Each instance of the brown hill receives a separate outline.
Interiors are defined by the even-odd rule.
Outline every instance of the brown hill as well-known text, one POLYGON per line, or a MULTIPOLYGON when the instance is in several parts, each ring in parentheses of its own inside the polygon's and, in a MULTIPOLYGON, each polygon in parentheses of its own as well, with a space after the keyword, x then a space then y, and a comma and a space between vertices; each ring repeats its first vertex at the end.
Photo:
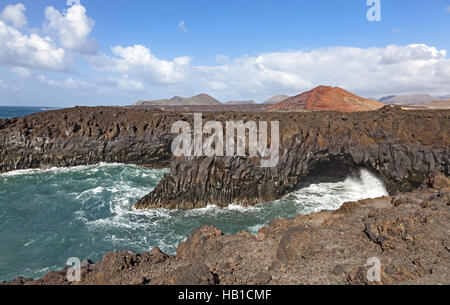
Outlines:
POLYGON ((337 111, 348 112, 369 111, 381 108, 386 105, 376 101, 363 98, 337 87, 320 86, 312 90, 284 100, 268 108, 269 110, 278 111, 337 111))
POLYGON ((157 100, 149 101, 140 101, 133 105, 138 106, 203 106, 222 105, 221 102, 207 94, 200 94, 189 98, 185 98, 177 96, 170 99, 157 100))

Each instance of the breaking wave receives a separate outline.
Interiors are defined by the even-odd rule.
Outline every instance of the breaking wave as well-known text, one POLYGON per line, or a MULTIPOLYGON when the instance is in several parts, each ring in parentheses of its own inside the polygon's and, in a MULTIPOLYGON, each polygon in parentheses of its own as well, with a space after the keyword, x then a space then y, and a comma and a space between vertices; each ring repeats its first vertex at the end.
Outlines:
POLYGON ((108 251, 120 250, 147 251, 156 245, 168 253, 174 253, 178 244, 187 238, 194 230, 203 225, 214 225, 225 233, 232 234, 245 229, 253 234, 276 218, 293 218, 300 214, 308 214, 324 210, 336 210, 345 202, 388 195, 384 185, 376 176, 366 170, 361 170, 358 177, 350 177, 341 182, 313 183, 275 202, 262 204, 247 208, 236 205, 232 205, 226 208, 211 206, 201 209, 185 211, 177 210, 171 211, 162 209, 145 211, 133 209, 133 204, 154 189, 167 170, 159 169, 148 169, 130 165, 102 163, 94 166, 82 166, 70 168, 54 168, 46 170, 23 170, 0 175, 0 242, 5 248, 0 266, 0 280, 9 280, 20 275, 36 278, 51 270, 63 268, 68 257, 88 258, 98 260, 108 251))

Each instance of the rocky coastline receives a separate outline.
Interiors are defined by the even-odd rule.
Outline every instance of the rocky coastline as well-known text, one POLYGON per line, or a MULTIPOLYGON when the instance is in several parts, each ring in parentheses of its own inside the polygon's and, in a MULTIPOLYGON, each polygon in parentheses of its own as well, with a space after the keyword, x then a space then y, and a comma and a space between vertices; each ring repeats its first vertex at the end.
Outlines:
MULTIPOLYGON (((365 274, 367 258, 377 257, 382 261, 382 284, 449 284, 450 218, 450 185, 449 134, 450 110, 431 111, 427 110, 407 111, 388 106, 376 111, 353 113, 327 112, 306 112, 302 113, 203 111, 203 119, 224 122, 230 120, 279 121, 281 138, 280 162, 276 168, 259 168, 256 158, 231 157, 227 158, 172 158, 171 143, 174 137, 170 130, 173 123, 180 120, 192 122, 193 116, 188 111, 147 109, 140 107, 81 107, 51 111, 22 118, 0 120, 0 173, 22 169, 76 166, 106 162, 129 163, 154 167, 167 166, 171 169, 154 191, 135 204, 138 209, 160 208, 175 209, 202 208, 209 204, 224 206, 234 203, 247 206, 278 199, 298 189, 307 176, 329 174, 337 177, 346 175, 354 168, 365 167, 383 178, 391 197, 344 204, 339 211, 327 211, 290 220, 277 220, 254 236, 246 232, 231 236, 211 227, 200 228, 179 247, 175 256, 168 256, 156 248, 148 253, 133 253, 126 251, 106 254, 100 263, 83 262, 83 284, 368 284, 365 274)), ((36 281, 20 278, 8 284, 69 284, 65 278, 66 270, 50 273, 36 281)))
POLYGON ((419 284, 450 284, 450 250, 450 178, 438 175, 413 192, 389 197, 346 203, 338 211, 323 211, 312 215, 300 216, 293 220, 274 220, 269 227, 262 228, 256 236, 244 231, 234 235, 224 235, 219 229, 212 227, 200 227, 183 243, 179 245, 176 255, 170 256, 163 253, 156 247, 147 253, 136 253, 125 251, 107 253, 100 262, 96 263, 86 260, 82 263, 81 282, 69 283, 66 278, 68 268, 55 272, 51 272, 38 280, 19 278, 3 285, 237 285, 292 285, 315 284, 332 285, 419 284), (381 282, 369 282, 366 275, 370 267, 367 262, 372 257, 381 261, 381 282))
POLYGON ((361 167, 367 168, 382 177, 390 194, 413 191, 434 174, 441 173, 449 177, 450 170, 449 149, 450 110, 428 111, 406 111, 388 106, 377 111, 353 113, 324 112, 288 113, 209 111, 203 113, 203 121, 279 121, 281 139, 280 160, 276 168, 260 168, 258 158, 227 157, 172 158, 171 143, 175 136, 171 132, 172 123, 182 120, 193 123, 193 114, 182 111, 167 111, 139 108, 104 107, 64 109, 11 120, 0 120, 0 173, 20 169, 60 167, 95 164, 101 162, 112 162, 151 166, 170 166, 170 171, 155 190, 136 204, 139 209, 156 208, 181 209, 202 208, 210 204, 225 206, 235 203, 246 206, 278 199, 297 189, 306 176, 329 171, 334 175, 342 174, 343 170, 361 167))

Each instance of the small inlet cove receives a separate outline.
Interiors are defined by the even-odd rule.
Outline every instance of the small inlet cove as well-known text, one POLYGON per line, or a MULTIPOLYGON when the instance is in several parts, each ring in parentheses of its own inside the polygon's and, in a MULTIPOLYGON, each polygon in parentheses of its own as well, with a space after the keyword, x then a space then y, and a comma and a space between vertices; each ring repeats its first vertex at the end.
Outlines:
POLYGON ((0 175, 0 242, 2 258, 0 262, 0 280, 11 280, 19 276, 39 278, 49 271, 63 269, 69 257, 88 258, 97 262, 108 251, 128 250, 143 252, 148 251, 157 246, 167 253, 174 254, 179 243, 186 239, 193 231, 203 225, 214 225, 227 234, 234 234, 242 230, 247 230, 253 234, 276 218, 294 218, 300 214, 308 214, 324 210, 336 210, 345 202, 388 195, 381 180, 365 169, 358 170, 358 174, 336 182, 312 182, 295 192, 276 202, 261 204, 255 207, 247 208, 233 206, 223 209, 213 206, 202 209, 183 211, 156 210, 138 211, 133 209, 133 204, 154 189, 167 171, 163 169, 149 169, 132 165, 116 164, 100 164, 92 166, 83 166, 71 168, 57 168, 46 170, 25 170, 12 172, 0 175))

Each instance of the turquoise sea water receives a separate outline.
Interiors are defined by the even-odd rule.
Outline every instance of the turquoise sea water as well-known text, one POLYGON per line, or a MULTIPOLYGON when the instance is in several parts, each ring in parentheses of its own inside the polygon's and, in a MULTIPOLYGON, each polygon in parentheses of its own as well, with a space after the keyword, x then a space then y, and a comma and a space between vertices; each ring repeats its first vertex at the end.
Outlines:
POLYGON ((225 209, 212 206, 202 209, 188 211, 170 210, 135 211, 132 205, 156 186, 166 171, 161 169, 147 169, 132 165, 114 164, 99 164, 94 166, 83 166, 71 168, 56 168, 42 171, 38 170, 16 171, 0 175, 0 280, 10 280, 18 276, 38 278, 51 270, 63 269, 69 257, 89 258, 97 262, 108 251, 119 250, 148 251, 155 246, 159 246, 165 252, 173 254, 179 244, 196 229, 203 225, 213 225, 230 234, 244 229, 254 234, 263 226, 269 224, 274 218, 292 218, 299 214, 307 214, 326 209, 338 209, 343 202, 386 195, 386 190, 381 181, 363 169, 360 177, 353 177, 337 183, 314 183, 276 202, 263 204, 250 208, 243 208, 235 205, 225 209))
POLYGON ((37 113, 50 110, 56 109, 57 108, 47 107, 28 107, 6 106, 0 106, 0 119, 5 118, 11 118, 18 117, 27 116, 31 114, 37 113))
MULTIPOLYGON (((147 169, 132 165, 116 164, 99 164, 94 166, 83 166, 71 168, 55 168, 47 170, 26 170, 0 174, 0 280, 10 280, 19 276, 38 278, 52 270, 63 269, 69 257, 88 258, 98 262, 106 252, 118 250, 149 251, 156 245, 169 254, 175 253, 178 244, 187 238, 194 230, 203 225, 214 225, 225 233, 234 234, 243 229, 255 234, 262 227, 277 218, 293 218, 300 214, 309 214, 325 209, 332 210, 338 208, 345 202, 388 195, 381 181, 367 171, 361 170, 360 177, 352 177, 336 183, 314 183, 273 203, 265 203, 249 209, 234 205, 224 209, 212 206, 202 209, 187 211, 176 210, 172 211, 165 210, 137 211, 133 209, 133 204, 154 189, 167 171, 162 169, 147 169)), ((8 107, 0 106, 0 118, 9 118, 27 115, 53 109, 41 107, 8 107)))

